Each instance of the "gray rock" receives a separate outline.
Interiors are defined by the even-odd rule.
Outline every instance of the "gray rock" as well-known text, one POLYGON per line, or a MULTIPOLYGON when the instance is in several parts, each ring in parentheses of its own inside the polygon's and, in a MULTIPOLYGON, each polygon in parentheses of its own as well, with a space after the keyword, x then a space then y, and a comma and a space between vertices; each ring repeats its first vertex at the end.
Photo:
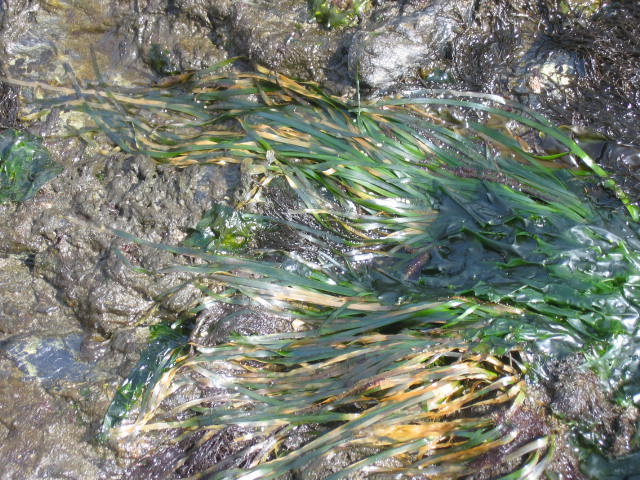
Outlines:
POLYGON ((57 300, 55 288, 32 273, 32 256, 10 255, 0 258, 0 461, 0 474, 3 479, 111 478, 119 472, 114 456, 110 451, 90 440, 98 422, 106 410, 113 390, 123 378, 116 371, 126 359, 119 352, 100 353, 96 346, 105 344, 103 339, 85 336, 71 310, 57 300))
MULTIPOLYGON (((113 454, 107 448, 88 441, 91 435, 92 427, 77 403, 66 397, 49 393, 38 382, 26 380, 22 371, 13 365, 10 360, 0 356, 0 461, 0 474, 4 480, 67 479, 100 479, 115 478, 120 473, 113 454)), ((98 397, 106 398, 106 390, 114 386, 103 383, 100 387, 96 385, 72 388, 77 397, 84 396, 88 402, 96 403, 98 397)))
POLYGON ((0 256, 0 337, 27 332, 62 332, 80 331, 71 310, 56 299, 56 290, 43 279, 33 275, 31 269, 34 256, 24 255, 12 255, 4 258, 0 256))
POLYGON ((349 50, 348 63, 351 74, 355 79, 357 75, 364 86, 376 89, 386 89, 403 80, 416 77, 419 69, 430 71, 438 69, 446 70, 452 50, 451 42, 456 38, 457 31, 464 26, 473 2, 468 0, 432 2, 425 8, 411 14, 389 19, 357 33, 354 38, 349 50))
MULTIPOLYGON (((35 272, 58 289, 60 297, 76 312, 84 326, 109 334, 120 327, 134 323, 154 304, 154 298, 186 279, 184 275, 172 274, 158 278, 134 271, 132 265, 154 270, 175 262, 173 254, 139 246, 134 242, 123 240, 105 231, 101 227, 118 228, 147 240, 175 245, 185 237, 188 228, 195 224, 216 199, 221 199, 235 183, 220 167, 205 167, 186 169, 176 176, 174 169, 157 165, 146 159, 121 156, 105 157, 98 156, 67 166, 67 172, 52 182, 34 199, 16 207, 4 206, 0 208, 14 211, 6 224, 0 226, 0 251, 17 252, 31 252, 35 272)), ((194 290, 184 290, 178 295, 166 300, 164 306, 178 312, 187 308, 194 302, 194 290)))
POLYGON ((317 81, 338 80, 346 64, 346 55, 345 44, 351 36, 351 29, 324 29, 311 18, 307 2, 296 0, 290 0, 266 3, 262 1, 244 1, 214 0, 209 2, 209 17, 213 20, 218 44, 223 46, 234 55, 243 55, 252 62, 271 68, 283 74, 297 78, 317 81))

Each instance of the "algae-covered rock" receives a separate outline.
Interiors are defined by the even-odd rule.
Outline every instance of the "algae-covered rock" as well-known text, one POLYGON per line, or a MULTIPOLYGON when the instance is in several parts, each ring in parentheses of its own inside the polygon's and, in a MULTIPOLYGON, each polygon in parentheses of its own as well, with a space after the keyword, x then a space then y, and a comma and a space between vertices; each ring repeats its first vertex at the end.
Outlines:
POLYGON ((53 161, 48 152, 42 145, 41 141, 30 134, 11 129, 0 132, 0 202, 7 201, 23 201, 33 197, 42 186, 61 172, 62 168, 53 161))
POLYGON ((309 3, 314 16, 319 23, 327 28, 335 28, 347 25, 354 25, 357 21, 359 16, 370 7, 370 0, 311 0, 309 3))

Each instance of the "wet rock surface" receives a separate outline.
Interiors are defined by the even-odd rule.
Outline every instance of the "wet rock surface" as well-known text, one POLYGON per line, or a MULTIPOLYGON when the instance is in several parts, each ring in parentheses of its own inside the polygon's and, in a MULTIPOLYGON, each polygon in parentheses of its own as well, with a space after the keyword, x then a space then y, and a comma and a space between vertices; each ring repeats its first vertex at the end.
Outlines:
POLYGON ((169 312, 177 313, 191 307, 196 298, 195 289, 185 289, 161 302, 159 311, 152 310, 158 296, 184 280, 179 274, 155 278, 130 268, 132 263, 154 270, 171 263, 173 255, 144 249, 133 243, 117 239, 101 226, 117 227, 153 241, 176 244, 186 236, 187 228, 209 208, 213 199, 222 198, 234 184, 233 176, 225 177, 222 170, 208 167, 184 171, 178 176, 173 169, 156 165, 143 158, 91 155, 76 142, 57 144, 53 142, 48 147, 61 158, 70 158, 64 154, 74 150, 72 161, 67 160, 65 173, 46 185, 36 197, 21 204, 2 204, 0 208, 7 221, 0 226, 0 247, 6 258, 1 258, 0 295, 2 299, 0 353, 16 374, 10 377, 13 397, 1 400, 5 408, 18 407, 34 395, 32 390, 62 411, 71 408, 77 418, 76 424, 68 425, 71 416, 62 413, 35 418, 25 417, 25 437, 13 438, 6 448, 35 450, 39 454, 14 464, 3 478, 59 478, 53 473, 58 463, 65 465, 72 478, 113 478, 117 463, 100 446, 93 457, 85 455, 85 449, 92 451, 99 425, 117 387, 135 364, 149 337, 146 325, 157 321, 169 312), (52 466, 47 452, 54 441, 64 441, 69 450, 52 466), (46 416, 49 429, 59 429, 59 435, 30 435, 31 429, 41 428, 46 416))
MULTIPOLYGON (((29 257, 34 272, 58 288, 60 298, 75 311, 84 326, 106 333, 133 322, 154 303, 154 298, 182 279, 165 277, 159 283, 143 273, 136 273, 123 262, 122 258, 151 269, 170 263, 171 255, 145 250, 130 242, 116 239, 101 227, 119 228, 156 242, 177 243, 183 239, 194 218, 198 218, 211 206, 213 199, 222 198, 233 183, 233 179, 226 179, 222 170, 209 167, 185 170, 176 175, 173 169, 156 165, 147 159, 119 156, 96 158, 79 160, 73 165, 67 165, 66 172, 48 185, 33 202, 0 207, 12 212, 3 226, 1 246, 6 253, 21 253, 29 257)), ((185 291, 182 296, 174 297, 169 302, 177 310, 187 308, 193 300, 185 291)), ((77 148, 76 156, 83 147, 64 145, 64 149, 77 148)))
POLYGON ((191 334, 190 341, 195 344, 205 346, 216 345, 222 339, 228 338, 230 334, 235 333, 242 335, 256 335, 278 333, 292 330, 291 323, 284 318, 276 317, 271 313, 263 310, 251 309, 220 303, 214 303, 203 310, 196 318, 196 327, 191 334))
MULTIPOLYGON (((95 438, 114 391, 135 364, 149 337, 146 325, 163 316, 162 309, 176 313, 192 306, 196 292, 187 289, 165 300, 159 313, 149 313, 156 297, 183 280, 179 276, 152 278, 125 265, 124 260, 153 269, 169 264, 173 255, 149 251, 116 238, 101 227, 118 228, 150 240, 176 244, 211 205, 232 191, 236 174, 211 167, 176 171, 141 158, 127 157, 113 150, 107 139, 65 140, 57 137, 75 117, 55 111, 43 121, 28 125, 33 133, 46 137, 45 145, 65 171, 24 203, 0 203, 0 351, 2 447, 0 477, 10 479, 83 478, 115 478, 121 474, 114 453, 95 438)), ((172 9, 165 1, 138 8, 130 2, 14 2, 0 9, 4 71, 10 75, 54 84, 68 82, 67 69, 80 81, 96 80, 92 56, 104 80, 121 85, 148 84, 160 74, 206 66, 223 58, 199 22, 201 18, 172 9)), ((18 91, 12 87, 2 86, 2 127, 20 127, 18 91)))
MULTIPOLYGON (((355 35, 349 50, 349 69, 353 77, 359 77, 362 86, 374 89, 388 89, 403 80, 415 81, 420 71, 431 73, 437 70, 445 70, 450 62, 453 49, 453 43, 459 31, 464 28, 473 7, 473 1, 445 1, 427 2, 427 6, 413 13, 394 16, 366 27, 355 35)), ((378 15, 383 16, 382 11, 378 15)))
POLYGON ((96 345, 104 343, 103 338, 89 336, 81 329, 70 308, 58 301, 56 290, 41 278, 33 274, 28 257, 21 255, 0 256, 0 437, 1 476, 8 479, 71 478, 110 478, 119 471, 113 454, 95 442, 96 427, 110 400, 111 392, 120 381, 119 368, 125 367, 123 355, 94 356, 88 353, 96 345))
POLYGON ((152 76, 149 66, 163 74, 178 70, 203 68, 223 58, 223 54, 209 39, 210 30, 206 20, 195 14, 186 1, 183 9, 179 2, 155 1, 135 2, 112 0, 97 0, 88 2, 61 1, 49 2, 18 1, 0 9, 0 24, 3 28, 2 48, 7 71, 22 78, 45 79, 50 83, 67 83, 67 67, 71 68, 77 78, 95 80, 94 57, 96 66, 105 80, 121 85, 147 83, 152 76))
POLYGON ((296 0, 286 0, 279 2, 243 2, 225 1, 209 2, 209 14, 212 19, 217 43, 223 46, 234 55, 242 55, 252 62, 263 65, 289 76, 319 81, 344 81, 345 45, 350 36, 349 31, 322 29, 311 19, 307 3, 296 0))
MULTIPOLYGON (((111 478, 118 473, 114 456, 104 447, 95 444, 93 427, 87 416, 74 402, 64 398, 59 392, 48 393, 37 381, 25 379, 23 372, 16 368, 10 360, 0 358, 0 441, 1 474, 5 479, 111 478)), ((93 385, 75 385, 74 390, 82 391, 89 402, 97 396, 106 397, 105 393, 97 394, 93 385)))
POLYGON ((4 337, 24 332, 68 331, 70 327, 67 319, 72 316, 71 309, 60 303, 56 297, 58 292, 45 281, 32 273, 32 258, 27 255, 13 255, 0 257, 0 290, 2 294, 0 301, 0 332, 4 337))
MULTIPOLYGON (((640 9, 635 2, 572 2, 436 0, 378 0, 355 27, 325 29, 312 20, 306 1, 154 0, 135 2, 121 0, 63 1, 17 1, 0 3, 0 41, 3 75, 70 86, 72 77, 83 85, 99 80, 126 87, 151 84, 165 76, 202 68, 236 55, 294 77, 319 81, 341 93, 354 86, 356 75, 364 89, 392 91, 416 86, 461 88, 500 94, 520 100, 564 123, 585 125, 604 134, 608 143, 593 155, 625 175, 630 191, 637 185, 639 118, 638 48, 640 9)), ((114 478, 124 475, 113 453, 94 438, 115 389, 135 363, 148 338, 147 325, 163 318, 171 318, 193 306, 200 292, 187 288, 157 304, 156 297, 187 279, 181 275, 150 276, 132 269, 130 263, 153 271, 173 262, 173 254, 145 248, 112 235, 102 227, 119 229, 148 240, 176 245, 215 202, 233 198, 240 179, 237 168, 201 167, 178 170, 114 150, 107 138, 60 139, 67 125, 82 126, 82 120, 60 110, 34 122, 20 120, 20 92, 27 103, 43 93, 0 83, 0 128, 19 127, 44 136, 46 145, 65 172, 44 186, 35 197, 23 203, 0 203, 0 388, 0 477, 9 479, 114 478)), ((574 363, 558 369, 545 397, 549 413, 529 405, 513 422, 531 427, 531 437, 553 426, 552 415, 599 422, 610 452, 618 456, 629 452, 638 412, 614 408, 594 377, 574 374, 574 363)), ((273 331, 261 313, 246 316, 240 325, 215 321, 230 312, 217 307, 201 312, 193 339, 212 343, 236 330, 260 333, 273 331)), ((557 471, 569 478, 581 478, 569 447, 560 448, 557 471)), ((150 460, 133 469, 137 478, 171 478, 167 469, 150 460)), ((201 451, 202 465, 185 466, 183 473, 190 475, 219 455, 219 439, 201 451)), ((303 478, 316 478, 318 472, 310 471, 303 478)))

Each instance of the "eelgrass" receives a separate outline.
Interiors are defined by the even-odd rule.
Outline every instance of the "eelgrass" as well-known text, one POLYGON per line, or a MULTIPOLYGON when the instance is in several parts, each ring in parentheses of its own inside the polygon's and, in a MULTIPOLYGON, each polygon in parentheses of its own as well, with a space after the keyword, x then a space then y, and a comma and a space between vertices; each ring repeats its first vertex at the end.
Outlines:
MULTIPOLYGON (((395 334, 337 332, 320 336, 315 331, 267 337, 239 338, 217 347, 200 349, 201 353, 183 362, 154 387, 154 403, 132 423, 115 428, 112 435, 126 437, 160 429, 176 428, 206 431, 207 436, 219 434, 229 426, 243 427, 231 441, 251 443, 224 462, 232 465, 240 458, 249 458, 245 469, 211 466, 211 478, 277 478, 342 450, 375 449, 375 454, 363 455, 350 465, 343 465, 326 478, 337 478, 361 469, 369 472, 418 473, 435 478, 457 478, 468 473, 467 464, 494 449, 514 442, 518 435, 517 429, 506 430, 483 412, 482 407, 503 405, 517 397, 523 386, 518 369, 491 355, 474 353, 459 339, 431 337, 426 333, 430 325, 417 326, 395 334), (161 403, 177 385, 188 388, 189 384, 209 393, 164 415, 155 416, 161 403), (290 439, 302 425, 314 425, 307 441, 291 450, 290 439), (178 420, 186 410, 195 410, 202 414, 178 420), (397 461, 390 464, 384 462, 392 458, 397 461)), ((530 468, 548 461, 540 458, 548 444, 547 438, 530 451, 521 452, 530 468)))
MULTIPOLYGON (((549 462, 551 438, 525 439, 499 421, 520 405, 513 399, 523 394, 522 369, 509 363, 519 349, 557 355, 581 351, 626 402, 640 390, 635 363, 640 267, 637 211, 624 194, 578 145, 534 112, 495 96, 455 92, 431 92, 353 105, 322 90, 269 72, 221 74, 214 68, 195 75, 188 90, 149 90, 126 93, 79 90, 51 102, 86 111, 120 148, 177 165, 240 163, 249 183, 248 194, 239 202, 238 210, 259 202, 272 183, 286 184, 300 205, 293 215, 275 212, 271 217, 243 213, 239 221, 291 229, 316 252, 307 256, 284 247, 242 251, 248 242, 225 245, 226 234, 183 246, 149 245, 200 258, 200 265, 170 267, 191 272, 212 301, 255 303, 304 323, 303 331, 275 335, 239 337, 211 348, 196 347, 196 352, 163 374, 147 396, 144 408, 113 431, 115 438, 159 429, 204 430, 210 437, 236 425, 244 448, 211 468, 210 478, 275 478, 348 449, 354 451, 352 462, 337 466, 326 478, 345 477, 356 471, 447 478, 463 477, 495 457, 513 472, 503 478, 541 478, 549 462), (178 388, 194 384, 211 393, 165 413, 161 406, 178 388), (540 134, 554 139, 566 151, 548 155, 531 146, 540 134), (555 162, 562 157, 575 163, 575 168, 562 168, 555 162), (306 426, 304 442, 296 431, 306 426)), ((224 224, 224 208, 211 218, 224 224)))

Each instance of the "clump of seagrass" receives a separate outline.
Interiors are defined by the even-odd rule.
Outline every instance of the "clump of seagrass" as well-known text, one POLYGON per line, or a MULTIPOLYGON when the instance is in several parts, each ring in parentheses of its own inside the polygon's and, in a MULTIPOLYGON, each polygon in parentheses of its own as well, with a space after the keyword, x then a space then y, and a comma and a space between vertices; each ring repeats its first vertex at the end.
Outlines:
POLYGON ((118 232, 133 241, 200 259, 200 264, 169 267, 191 273, 210 301, 258 305, 294 319, 303 328, 293 333, 238 337, 212 347, 194 345, 194 352, 164 371, 136 415, 124 418, 111 432, 115 439, 159 430, 204 431, 208 437, 233 431, 244 447, 202 474, 208 478, 276 478, 347 450, 354 452, 349 463, 336 463, 326 478, 347 477, 355 472, 459 479, 491 457, 512 470, 505 478, 539 479, 551 465, 553 437, 529 438, 498 420, 517 410, 526 393, 516 351, 559 355, 581 351, 624 399, 640 392, 640 381, 629 358, 640 348, 636 340, 639 314, 640 244, 636 209, 601 168, 569 138, 539 115, 499 97, 452 91, 420 92, 404 97, 352 104, 319 89, 266 71, 223 75, 215 67, 193 76, 187 90, 154 89, 130 92, 78 91, 78 96, 52 102, 87 112, 122 149, 176 165, 240 163, 251 187, 237 208, 268 201, 270 184, 285 183, 298 200, 297 216, 244 214, 233 219, 294 231, 316 250, 307 256, 283 247, 243 250, 244 240, 230 250, 213 238, 183 246, 156 245, 118 232), (167 412, 164 407, 178 389, 200 387, 204 395, 167 412), (567 148, 564 154, 545 155, 532 145, 538 135, 548 135, 567 148), (617 197, 592 200, 589 194, 605 186, 617 197), (580 167, 565 169, 555 161, 566 155, 580 167))
MULTIPOLYGON (((206 472, 214 478, 279 478, 286 473, 348 449, 359 459, 350 465, 335 465, 335 471, 327 472, 327 478, 338 478, 357 471, 428 475, 432 478, 457 478, 468 474, 468 463, 499 447, 518 443, 518 429, 506 430, 483 412, 482 407, 505 405, 518 396, 524 386, 518 369, 493 356, 471 352, 469 344, 459 338, 436 337, 426 334, 432 325, 418 325, 395 334, 341 331, 309 332, 268 337, 239 338, 214 348, 200 348, 199 353, 172 370, 154 388, 153 400, 135 421, 115 428, 111 435, 127 437, 159 429, 178 428, 188 431, 206 431, 207 437, 228 433, 228 426, 242 426, 233 439, 233 443, 251 440, 248 446, 206 472), (209 393, 166 414, 160 414, 160 405, 170 394, 175 383, 187 388, 194 386, 209 393), (314 425, 308 442, 288 452, 287 443, 301 425, 314 425), (247 458, 244 469, 224 467, 239 459, 247 458), (179 419, 186 412, 195 410, 202 414, 179 419)), ((549 443, 545 437, 520 450, 510 449, 510 457, 523 459, 522 474, 541 471, 550 458, 540 459, 549 443)), ((448 304, 426 306, 420 311, 446 312, 448 304)))

